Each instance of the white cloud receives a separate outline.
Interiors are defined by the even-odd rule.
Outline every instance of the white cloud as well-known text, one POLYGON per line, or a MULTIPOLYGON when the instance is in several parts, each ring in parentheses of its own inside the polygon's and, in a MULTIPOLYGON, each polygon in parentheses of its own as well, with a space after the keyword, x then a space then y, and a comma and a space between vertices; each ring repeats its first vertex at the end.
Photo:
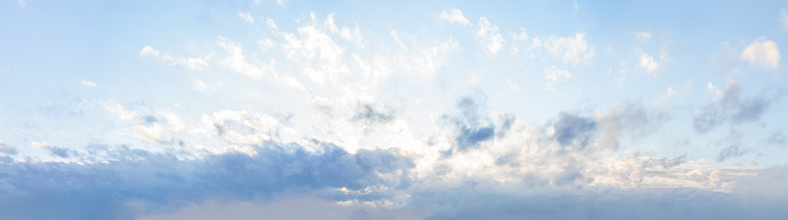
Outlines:
POLYGON ((233 70, 238 73, 244 74, 253 78, 258 78, 267 75, 275 75, 273 67, 273 61, 268 64, 263 64, 260 66, 247 62, 245 55, 243 53, 242 46, 241 44, 232 42, 223 37, 219 37, 217 44, 225 49, 229 55, 229 56, 224 59, 220 61, 220 64, 233 70))
POLYGON ((528 40, 529 38, 528 33, 527 35, 526 30, 525 28, 521 28, 521 32, 519 34, 515 33, 512 33, 512 39, 518 41, 528 40))
POLYGON ((277 30, 277 26, 273 20, 271 19, 267 19, 266 24, 269 28, 269 29, 276 30, 277 30))
POLYGON ((31 142, 30 147, 36 149, 41 149, 45 148, 50 145, 46 142, 40 142, 42 143, 36 142, 31 142))
POLYGON ((567 70, 563 70, 558 68, 555 66, 550 66, 549 68, 545 69, 545 79, 546 81, 545 90, 550 91, 556 91, 553 87, 553 83, 563 81, 570 79, 571 79, 571 75, 567 70))
POLYGON ((210 54, 205 56, 197 58, 190 57, 184 58, 179 58, 171 60, 169 64, 172 66, 185 66, 191 69, 198 70, 202 70, 209 65, 208 62, 211 59, 212 55, 210 54))
POLYGON ((392 29, 390 33, 390 34, 394 40, 403 50, 407 50, 407 46, 404 43, 398 36, 398 35, 396 31, 392 29))
POLYGON ((748 61, 750 66, 768 70, 771 69, 776 69, 779 67, 780 57, 779 50, 777 44, 773 41, 769 40, 759 39, 751 43, 741 54, 740 59, 748 61))
POLYGON ((137 138, 146 142, 155 143, 163 143, 164 141, 163 136, 164 128, 157 123, 150 126, 146 126, 140 125, 134 126, 134 129, 137 135, 137 138))
POLYGON ((415 65, 406 65, 409 67, 414 67, 410 71, 420 72, 425 76, 429 77, 433 75, 441 68, 446 64, 446 57, 451 50, 458 48, 458 43, 452 39, 450 39, 446 42, 442 42, 432 46, 426 47, 418 51, 418 54, 416 54, 414 59, 415 65))
POLYGON ((258 46, 263 50, 266 50, 272 48, 276 46, 274 42, 271 39, 267 38, 263 38, 257 42, 258 46))
POLYGON ((17 3, 19 6, 24 7, 26 6, 26 1, 24 0, 18 0, 17 3))
POLYGON ((159 51, 155 49, 150 46, 145 46, 140 52, 140 56, 151 56, 159 59, 163 61, 167 62, 172 66, 185 66, 192 69, 197 70, 202 70, 209 65, 208 62, 212 58, 213 54, 208 54, 201 57, 197 57, 175 58, 169 55, 160 55, 159 51))
POLYGON ((140 55, 143 56, 148 56, 159 57, 159 51, 154 49, 150 46, 146 46, 140 51, 140 55))
POLYGON ((97 84, 91 81, 83 80, 81 80, 81 85, 88 87, 97 87, 97 84))
POLYGON ((218 87, 222 85, 222 81, 218 81, 214 84, 208 84, 201 80, 197 79, 192 79, 193 83, 193 88, 202 91, 216 91, 218 87))
MULTIPOLYGON (((547 50, 552 56, 561 58, 563 64, 570 63, 575 65, 585 63, 595 55, 594 48, 588 45, 585 38, 586 33, 578 33, 573 37, 569 37, 551 38, 543 42, 541 42, 547 50)), ((536 39, 534 39, 534 44, 538 46, 536 39)))
POLYGON ((635 40, 643 42, 645 42, 649 41, 652 37, 652 36, 651 32, 645 31, 639 31, 633 33, 635 40))
POLYGON ((334 82, 340 74, 348 74, 350 71, 343 61, 344 53, 346 48, 340 47, 332 38, 329 34, 321 30, 317 23, 315 14, 311 14, 312 22, 298 28, 298 34, 281 32, 280 34, 284 37, 285 43, 281 45, 285 53, 287 58, 293 61, 302 61, 307 64, 303 69, 303 73, 313 81, 319 84, 324 84, 330 82, 334 82))
POLYGON ((242 19, 253 23, 254 21, 254 20, 250 13, 246 12, 248 13, 244 13, 240 11, 238 13, 239 15, 242 19))
POLYGON ((134 119, 140 117, 140 114, 136 111, 132 110, 128 110, 121 105, 119 104, 105 104, 104 106, 106 110, 117 115, 119 119, 125 120, 129 120, 134 119))
POLYGON ((448 13, 445 9, 439 16, 440 19, 454 23, 457 23, 465 25, 471 25, 470 21, 465 17, 459 9, 451 8, 453 9, 449 9, 450 13, 448 13))
POLYGON ((782 8, 779 13, 779 20, 782 24, 783 22, 783 27, 787 32, 788 30, 788 8, 782 8))
POLYGON ((352 42, 359 47, 364 47, 364 40, 361 35, 359 27, 357 26, 352 30, 348 27, 344 27, 340 28, 335 24, 334 19, 334 13, 330 13, 327 17, 324 23, 331 33, 336 34, 338 33, 342 39, 352 42))
POLYGON ((485 52, 492 55, 497 55, 497 54, 503 46, 504 43, 506 42, 499 32, 497 25, 490 24, 486 17, 481 17, 479 22, 477 31, 476 36, 483 49, 485 49, 485 52))
POLYGON ((645 69, 646 69, 647 72, 652 73, 659 67, 658 63, 654 61, 653 57, 645 53, 641 53, 641 54, 639 58, 639 66, 645 69))

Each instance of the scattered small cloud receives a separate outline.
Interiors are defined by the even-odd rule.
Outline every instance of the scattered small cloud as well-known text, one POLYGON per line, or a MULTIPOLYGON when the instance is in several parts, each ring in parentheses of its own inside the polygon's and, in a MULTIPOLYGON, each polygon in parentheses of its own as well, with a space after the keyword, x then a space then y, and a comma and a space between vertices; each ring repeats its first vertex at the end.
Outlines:
POLYGON ((213 53, 205 55, 201 57, 193 57, 179 58, 175 58, 169 55, 160 55, 159 51, 155 49, 150 46, 146 46, 139 52, 140 56, 150 56, 169 63, 170 66, 184 66, 196 70, 202 70, 206 67, 209 66, 208 61, 210 61, 213 55, 213 53))
POLYGON ((539 41, 535 39, 532 45, 536 46, 543 45, 551 55, 561 59, 564 64, 571 64, 576 65, 585 63, 594 56, 595 52, 593 47, 589 46, 585 38, 586 34, 584 33, 578 33, 573 36, 556 38, 552 37, 544 41, 539 41))
POLYGON ((659 67, 659 64, 655 61, 654 61, 653 57, 647 54, 642 52, 639 58, 639 65, 640 67, 645 69, 647 72, 652 73, 659 67))
POLYGON ((777 69, 780 63, 780 58, 779 50, 777 45, 774 41, 768 40, 762 38, 752 42, 741 54, 740 59, 746 61, 748 61, 750 66, 766 70, 770 70, 777 69))
POLYGON ((497 25, 491 24, 486 17, 481 17, 478 24, 478 28, 476 32, 476 36, 478 40, 485 52, 491 55, 496 55, 502 48, 506 41, 499 32, 497 25))
MULTIPOLYGON (((762 94, 752 98, 742 98, 739 83, 734 80, 729 80, 725 88, 722 92, 717 101, 711 103, 704 106, 696 111, 693 121, 693 126, 696 131, 700 133, 705 133, 715 128, 722 123, 730 121, 737 123, 756 121, 760 120, 760 118, 768 109, 772 105, 776 98, 771 95, 762 94)), ((708 85, 709 90, 718 93, 717 88, 710 83, 708 85)))
POLYGON ((739 145, 735 144, 725 148, 719 153, 718 158, 718 162, 721 162, 731 158, 735 158, 740 157, 749 152, 749 150, 742 150, 739 145))
POLYGON ((651 32, 647 31, 638 31, 633 33, 635 40, 641 42, 645 42, 649 41, 652 37, 652 36, 651 32))
POLYGON ((465 17, 459 9, 452 8, 451 10, 450 8, 448 14, 446 10, 444 10, 439 16, 439 18, 443 20, 448 21, 452 23, 456 23, 464 25, 471 25, 470 21, 465 17))
POLYGON ((554 66, 550 66, 549 68, 545 69, 544 73, 545 75, 544 76, 546 81, 545 90, 555 92, 555 90, 553 86, 554 83, 564 81, 572 78, 572 75, 566 70, 559 69, 558 67, 554 66))
POLYGON ((254 19, 249 12, 244 13, 244 12, 239 11, 238 14, 242 19, 251 23, 255 22, 254 21, 254 19))
POLYGON ((97 87, 98 85, 94 82, 86 80, 81 80, 81 85, 87 87, 97 87))

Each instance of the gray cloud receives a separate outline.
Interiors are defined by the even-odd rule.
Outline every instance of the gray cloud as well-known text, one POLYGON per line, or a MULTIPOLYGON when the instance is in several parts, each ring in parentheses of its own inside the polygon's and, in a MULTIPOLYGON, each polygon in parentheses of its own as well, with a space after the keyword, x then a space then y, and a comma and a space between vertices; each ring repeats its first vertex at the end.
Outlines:
MULTIPOLYGON (((45 162, 20 162, 0 164, 0 219, 133 219, 144 213, 157 213, 174 211, 190 204, 212 198, 239 201, 263 200, 282 193, 295 193, 324 192, 325 196, 333 195, 324 189, 345 187, 350 190, 361 190, 367 187, 381 185, 396 187, 402 183, 401 178, 391 179, 391 173, 406 176, 413 164, 396 150, 359 150, 357 154, 352 154, 335 145, 316 141, 312 143, 315 150, 309 150, 297 144, 270 144, 254 148, 258 154, 229 153, 207 156, 201 159, 180 159, 172 154, 153 152, 121 146, 105 152, 109 157, 108 162, 79 163, 45 162), (380 174, 390 174, 385 179, 380 174)), ((365 196, 380 196, 373 194, 365 196)))
POLYGON ((461 99, 457 102, 456 107, 460 110, 460 114, 452 116, 444 115, 443 119, 448 121, 454 126, 457 131, 455 142, 458 151, 464 151, 468 149, 477 147, 481 143, 492 139, 496 136, 502 136, 510 127, 514 117, 510 115, 503 115, 498 119, 501 121, 496 127, 495 123, 492 123, 483 107, 485 100, 484 96, 472 97, 468 96, 461 99))
POLYGON ((664 109, 654 107, 650 108, 646 108, 640 102, 625 101, 614 108, 597 119, 600 132, 603 134, 600 143, 602 146, 614 150, 618 148, 621 139, 627 134, 634 138, 647 135, 651 133, 665 122, 671 118, 671 113, 664 109))
POLYGON ((788 143, 788 137, 786 137, 786 134, 782 131, 778 131, 774 132, 767 137, 766 136, 765 142, 771 144, 782 146, 786 146, 786 143, 788 143))
POLYGON ((739 157, 749 152, 749 150, 742 150, 738 144, 734 144, 721 150, 721 151, 718 156, 718 162, 721 162, 727 159, 739 157))
POLYGON ((778 95, 770 95, 762 94, 759 96, 748 99, 741 98, 739 82, 732 81, 726 87, 723 93, 723 97, 719 100, 704 106, 696 114, 693 121, 693 126, 696 131, 700 133, 705 133, 730 120, 737 124, 740 123, 760 120, 760 118, 777 99, 778 95))
POLYGON ((366 123, 381 123, 390 121, 394 118, 394 114, 392 110, 385 107, 380 107, 369 104, 362 104, 358 106, 357 112, 352 119, 358 121, 362 121, 366 123))
POLYGON ((67 148, 63 147, 51 146, 46 146, 46 148, 50 153, 50 154, 63 158, 69 158, 73 156, 77 156, 79 155, 77 151, 67 148))
POLYGON ((555 132, 553 138, 562 146, 568 146, 576 143, 580 148, 584 148, 589 143, 590 139, 597 127, 597 122, 593 119, 565 113, 561 113, 558 120, 554 125, 555 132))
POLYGON ((0 142, 0 153, 6 154, 13 155, 17 154, 17 152, 16 148, 12 147, 1 141, 0 142))

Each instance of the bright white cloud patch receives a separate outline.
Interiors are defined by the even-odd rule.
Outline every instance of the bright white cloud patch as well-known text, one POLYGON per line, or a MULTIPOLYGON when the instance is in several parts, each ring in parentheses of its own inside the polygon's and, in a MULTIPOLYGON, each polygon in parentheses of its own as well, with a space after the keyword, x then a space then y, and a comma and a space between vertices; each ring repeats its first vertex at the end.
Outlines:
POLYGON ((140 114, 136 111, 132 110, 128 110, 123 106, 119 104, 105 104, 104 106, 106 110, 114 114, 116 114, 119 119, 126 120, 136 119, 136 118, 140 117, 140 114))
POLYGON ((774 69, 778 69, 780 62, 780 54, 777 45, 774 41, 769 40, 759 39, 751 43, 741 54, 740 59, 743 60, 748 61, 750 66, 759 68, 767 70, 774 69))
POLYGON ((464 25, 471 25, 470 21, 465 17, 459 9, 452 8, 451 10, 450 8, 448 14, 446 10, 444 10, 439 16, 439 18, 443 20, 464 25))
POLYGON ((486 17, 481 17, 479 22, 477 25, 476 37, 478 38, 479 42, 487 53, 493 55, 497 55, 503 46, 504 43, 506 42, 499 32, 497 25, 491 24, 486 17))
POLYGON ((534 46, 539 46, 543 45, 552 56, 560 58, 564 64, 571 64, 576 65, 586 63, 593 57, 595 53, 593 47, 589 46, 585 38, 586 34, 584 33, 578 33, 571 37, 564 37, 556 38, 552 37, 543 42, 534 41, 534 46))
POLYGON ((647 72, 652 73, 659 67, 659 64, 655 61, 654 61, 653 57, 645 53, 641 53, 639 59, 639 66, 647 71, 647 72))
POLYGON ((239 11, 238 14, 243 20, 250 22, 254 22, 254 19, 249 12, 246 13, 239 11))
POLYGON ((252 63, 247 60, 246 56, 243 52, 242 45, 228 40, 227 38, 219 37, 217 43, 220 46, 225 49, 228 54, 228 56, 221 60, 219 64, 228 68, 238 73, 246 75, 256 79, 265 76, 269 76, 275 73, 273 69, 273 62, 269 63, 262 63, 256 62, 252 63))

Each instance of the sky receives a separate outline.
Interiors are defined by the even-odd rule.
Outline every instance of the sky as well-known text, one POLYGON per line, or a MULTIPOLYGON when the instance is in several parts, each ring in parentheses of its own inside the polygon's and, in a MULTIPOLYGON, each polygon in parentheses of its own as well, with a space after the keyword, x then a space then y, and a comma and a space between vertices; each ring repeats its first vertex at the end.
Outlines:
POLYGON ((296 0, 98 1, 7 0, 0 2, 0 125, 0 219, 463 219, 785 219, 788 209, 788 99, 788 62, 781 58, 788 46, 788 3, 781 1, 638 1, 623 2, 557 1, 472 2, 460 1, 300 1, 296 0))

